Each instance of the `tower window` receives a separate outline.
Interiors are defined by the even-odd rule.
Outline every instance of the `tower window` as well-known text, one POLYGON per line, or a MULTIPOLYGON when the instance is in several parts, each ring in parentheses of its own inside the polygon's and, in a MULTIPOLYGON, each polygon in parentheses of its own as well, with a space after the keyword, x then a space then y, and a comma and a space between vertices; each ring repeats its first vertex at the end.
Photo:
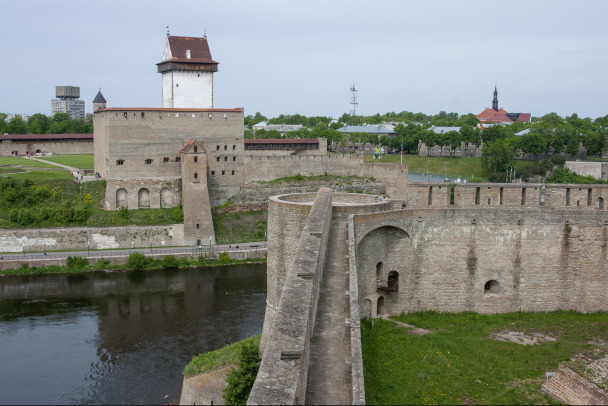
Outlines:
POLYGON ((175 162, 181 162, 181 157, 176 157, 175 160, 175 162))
POLYGON ((225 170, 222 170, 222 175, 225 175, 225 170))
POLYGON ((176 84, 176 88, 179 87, 179 84, 176 84))
POLYGON ((232 160, 235 161, 236 161, 236 157, 234 155, 232 160))
POLYGON ((124 112, 123 115, 126 120, 127 118, 127 112, 124 112))
POLYGON ((153 160, 151 159, 146 159, 145 162, 146 165, 151 165, 153 160))
POLYGON ((211 172, 211 175, 215 175, 215 171, 213 169, 211 172))
POLYGON ((199 223, 196 223, 196 229, 199 229, 200 225, 199 223))
POLYGON ((198 151, 197 147, 195 145, 194 149, 194 153, 197 153, 198 151))
POLYGON ((195 171, 194 175, 194 179, 198 179, 198 175, 195 171))
POLYGON ((145 118, 145 112, 141 112, 141 117, 142 119, 145 118))
POLYGON ((218 150, 220 150, 220 146, 219 145, 215 148, 218 150))
POLYGON ((236 145, 233 145, 233 150, 237 149, 236 148, 236 145))
POLYGON ((164 163, 168 163, 170 161, 168 157, 164 157, 163 160, 164 163))
POLYGON ((234 169, 233 171, 232 169, 231 174, 234 175, 235 173, 234 169))
POLYGON ((227 158, 229 157, 224 157, 224 161, 227 161, 227 158))
POLYGON ((194 162, 197 163, 198 161, 198 157, 195 156, 194 158, 194 162))
POLYGON ((116 163, 116 165, 124 165, 124 160, 117 160, 116 163))
POLYGON ((227 150, 227 145, 224 145, 224 150, 227 150))
POLYGON ((220 162, 220 157, 215 158, 217 159, 217 162, 220 162))

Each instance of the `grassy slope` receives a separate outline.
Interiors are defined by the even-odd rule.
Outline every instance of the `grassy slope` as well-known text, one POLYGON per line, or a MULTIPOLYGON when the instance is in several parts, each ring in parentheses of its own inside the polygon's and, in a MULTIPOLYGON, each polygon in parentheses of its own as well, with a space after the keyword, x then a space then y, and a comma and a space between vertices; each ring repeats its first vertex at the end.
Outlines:
POLYGON ((212 213, 217 244, 226 244, 252 242, 264 241, 267 227, 267 211, 258 210, 260 211, 252 211, 237 213, 218 213, 214 210, 212 213))
POLYGON ((605 337, 608 330, 608 313, 584 314, 560 311, 551 313, 514 313, 494 315, 482 315, 473 313, 445 314, 434 312, 415 313, 396 317, 397 320, 436 331, 428 335, 409 335, 406 329, 388 321, 375 319, 373 330, 371 320, 363 320, 362 325, 362 335, 366 399, 368 404, 545 404, 553 402, 541 393, 541 385, 545 380, 545 372, 556 370, 558 363, 584 351, 591 351, 594 347, 587 343, 591 340, 605 337), (558 340, 529 346, 498 341, 490 338, 490 334, 503 330, 544 332, 558 340))
MULTIPOLYGON (((427 157, 423 156, 403 155, 403 164, 408 165, 408 171, 415 173, 427 173, 427 164, 429 174, 441 175, 445 175, 449 177, 460 177, 464 179, 468 179, 472 176, 476 178, 486 178, 492 173, 482 167, 480 158, 460 158, 438 157, 427 157)), ((401 159, 400 155, 385 155, 380 159, 374 159, 372 155, 365 155, 365 162, 374 163, 400 163, 401 159)))
POLYGON ((64 155, 48 157, 39 158, 47 161, 54 162, 76 168, 89 169, 94 169, 94 154, 75 154, 73 155, 64 155))
POLYGON ((258 335, 227 346, 220 349, 196 356, 194 356, 192 361, 184 368, 184 376, 189 377, 226 365, 235 363, 238 359, 240 349, 246 342, 251 342, 259 347, 261 335, 258 335))
POLYGON ((47 168, 56 168, 56 166, 51 164, 41 162, 26 158, 20 157, 16 157, 0 157, 0 165, 20 165, 24 167, 47 168))

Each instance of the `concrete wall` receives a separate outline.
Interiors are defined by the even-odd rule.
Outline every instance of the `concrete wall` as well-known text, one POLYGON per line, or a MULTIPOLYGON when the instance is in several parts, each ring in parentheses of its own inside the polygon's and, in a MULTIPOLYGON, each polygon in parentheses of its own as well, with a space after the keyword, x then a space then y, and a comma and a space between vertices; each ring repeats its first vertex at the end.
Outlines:
MULTIPOLYGON (((332 193, 330 189, 322 188, 312 206, 299 240, 294 258, 285 279, 274 321, 267 337, 262 339, 265 343, 262 360, 257 378, 248 400, 248 404, 305 404, 304 396, 308 379, 309 347, 314 328, 320 283, 325 262, 325 253, 331 220, 332 193)), ((271 256, 279 253, 275 251, 271 256)))
POLYGON ((85 227, 37 229, 0 229, 0 252, 22 252, 25 246, 25 251, 62 250, 78 250, 87 249, 89 240, 91 249, 131 248, 133 242, 134 246, 150 246, 150 240, 153 246, 179 246, 184 245, 183 230, 183 223, 164 226, 139 226, 83 228, 85 227))
POLYGON ((483 313, 518 311, 550 311, 560 309, 570 309, 582 312, 591 312, 608 309, 608 213, 601 211, 583 211, 538 209, 516 210, 487 208, 483 210, 433 208, 406 210, 354 216, 354 221, 357 245, 357 265, 360 288, 359 293, 362 317, 375 317, 378 313, 378 300, 383 296, 384 308, 379 312, 392 314, 432 309, 450 312, 473 311, 483 313), (398 272, 398 291, 384 291, 377 288, 387 286, 390 271, 398 272))
POLYGON ((17 155, 26 155, 28 151, 31 154, 35 154, 39 149, 41 153, 51 153, 59 155, 70 154, 89 154, 93 153, 93 140, 63 141, 55 141, 51 142, 43 141, 23 141, 18 142, 7 140, 3 140, 0 144, 0 156, 7 156, 14 155, 12 151, 17 151, 17 155))

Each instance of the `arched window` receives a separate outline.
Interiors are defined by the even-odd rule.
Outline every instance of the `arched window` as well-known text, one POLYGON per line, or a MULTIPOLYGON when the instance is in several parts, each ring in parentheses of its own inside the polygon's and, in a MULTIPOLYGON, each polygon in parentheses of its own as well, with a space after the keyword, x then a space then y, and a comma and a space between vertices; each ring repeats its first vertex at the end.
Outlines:
POLYGON ((495 280, 490 280, 485 283, 484 288, 484 295, 496 295, 500 294, 500 290, 501 290, 499 282, 495 280))
POLYGON ((127 192, 124 188, 119 188, 116 192, 116 207, 117 209, 121 207, 128 207, 127 192))
POLYGON ((378 298, 377 305, 377 315, 379 315, 383 314, 384 310, 384 298, 385 297, 381 296, 378 298))
POLYGON ((138 195, 138 208, 150 208, 150 194, 148 189, 144 188, 143 188, 139 190, 138 195))
POLYGON ((399 275, 397 271, 390 271, 388 275, 388 283, 387 287, 389 291, 394 291, 394 292, 398 291, 399 279, 399 275))

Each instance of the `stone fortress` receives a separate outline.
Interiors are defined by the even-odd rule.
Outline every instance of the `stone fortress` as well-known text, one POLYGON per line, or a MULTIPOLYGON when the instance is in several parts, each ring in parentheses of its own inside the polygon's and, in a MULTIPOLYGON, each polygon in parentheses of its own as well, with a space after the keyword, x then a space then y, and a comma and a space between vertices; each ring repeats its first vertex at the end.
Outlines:
POLYGON ((323 174, 373 176, 386 184, 388 194, 398 195, 407 181, 407 170, 399 165, 384 165, 364 164, 362 157, 347 155, 327 155, 327 140, 244 140, 244 108, 213 108, 213 73, 218 70, 218 62, 212 60, 207 38, 179 37, 167 35, 163 61, 158 64, 158 70, 162 75, 162 108, 123 108, 107 107, 105 98, 99 93, 94 104, 94 137, 95 171, 106 180, 105 210, 118 210, 122 205, 129 209, 173 207, 181 203, 184 211, 184 243, 215 241, 210 209, 225 202, 245 185, 254 181, 266 181, 299 174, 308 176, 323 174))

